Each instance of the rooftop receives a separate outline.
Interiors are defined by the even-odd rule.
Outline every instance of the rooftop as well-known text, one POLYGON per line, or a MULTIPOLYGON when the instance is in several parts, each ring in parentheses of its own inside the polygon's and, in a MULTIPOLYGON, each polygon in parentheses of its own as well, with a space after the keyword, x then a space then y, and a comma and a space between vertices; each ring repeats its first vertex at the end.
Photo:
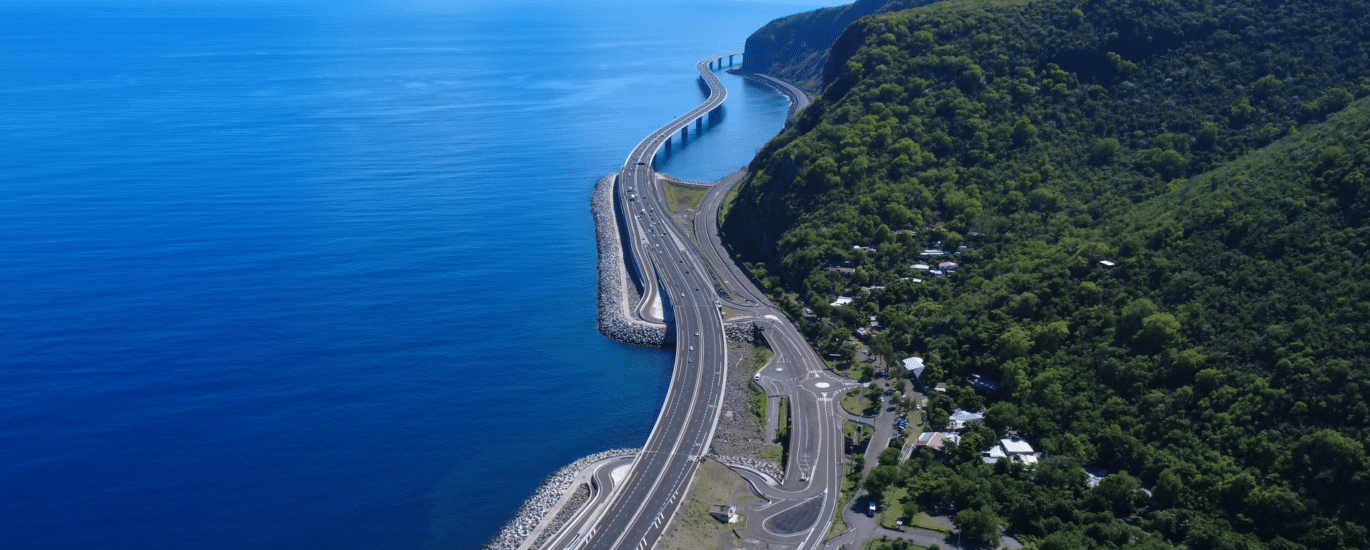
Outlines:
POLYGON ((1024 440, 1020 439, 1001 439, 1000 442, 1003 448, 1007 453, 1014 454, 1032 454, 1034 451, 1030 444, 1024 440))
POLYGON ((902 364, 906 370, 912 373, 915 378, 919 377, 925 366, 922 358, 918 357, 909 357, 902 360, 902 364))

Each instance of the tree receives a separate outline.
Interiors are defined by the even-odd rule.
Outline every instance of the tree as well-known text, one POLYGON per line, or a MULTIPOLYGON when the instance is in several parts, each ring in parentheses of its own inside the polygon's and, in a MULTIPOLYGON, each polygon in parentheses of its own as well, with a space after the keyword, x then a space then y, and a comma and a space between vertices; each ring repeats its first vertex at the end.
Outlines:
POLYGON ((862 487, 866 489, 871 495, 871 499, 876 502, 882 501, 886 492, 889 488, 903 480, 903 474, 901 469, 896 466, 875 466, 862 482, 862 487))
POLYGON ((900 449, 893 447, 888 447, 881 451, 878 456, 878 464, 882 466, 894 466, 898 464, 900 456, 900 449))
POLYGON ((869 409, 870 410, 878 413, 880 406, 882 402, 883 392, 876 384, 872 383, 868 388, 867 393, 867 398, 870 402, 869 409))
POLYGON ((1034 344, 1032 339, 1026 330, 1017 326, 1013 326, 999 336, 997 342, 1001 356, 1006 359, 1010 359, 1024 356, 1030 351, 1034 344))
POLYGON ((1166 313, 1156 313, 1143 319, 1141 329, 1135 337, 1135 342, 1144 349, 1157 351, 1169 345, 1178 339, 1180 325, 1173 315, 1166 313))
POLYGON ((975 545, 998 545, 1000 531, 1004 526, 1004 521, 987 506, 976 509, 969 509, 958 512, 954 518, 953 522, 961 534, 964 543, 975 545))

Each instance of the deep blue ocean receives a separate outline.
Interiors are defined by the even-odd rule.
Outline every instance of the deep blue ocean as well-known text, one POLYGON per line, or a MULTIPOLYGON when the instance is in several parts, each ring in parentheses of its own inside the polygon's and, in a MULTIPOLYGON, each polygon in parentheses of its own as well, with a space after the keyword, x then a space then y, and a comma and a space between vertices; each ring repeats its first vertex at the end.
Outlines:
MULTIPOLYGON (((746 36, 771 19, 814 7, 718 0, 703 2, 384 3, 0 2, 0 549, 365 549, 474 548, 488 541, 548 474, 583 455, 644 442, 669 382, 671 353, 613 343, 595 330, 596 255, 588 203, 594 180, 617 169, 637 140, 703 100, 693 65, 703 57, 742 49, 746 36)), ((660 167, 673 175, 708 181, 740 168, 781 128, 788 102, 768 88, 725 75, 731 94, 722 119, 660 167)))

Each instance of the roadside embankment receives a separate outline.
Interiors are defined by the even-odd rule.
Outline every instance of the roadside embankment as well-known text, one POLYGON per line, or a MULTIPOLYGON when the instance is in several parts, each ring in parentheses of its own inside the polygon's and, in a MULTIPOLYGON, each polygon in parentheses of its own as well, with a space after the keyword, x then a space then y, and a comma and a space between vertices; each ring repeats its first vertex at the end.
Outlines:
POLYGON ((599 327, 602 332, 611 338, 627 343, 648 346, 663 346, 673 341, 672 335, 665 324, 646 322, 634 316, 629 307, 629 281, 614 204, 613 195, 617 174, 610 174, 599 180, 592 195, 591 208, 595 221, 597 246, 599 257, 598 267, 599 277, 598 301, 599 327))
POLYGON ((547 478, 491 542, 486 545, 485 550, 517 550, 549 512, 555 511, 556 505, 568 491, 572 489, 579 474, 587 467, 596 462, 609 458, 638 453, 639 449, 615 449, 586 456, 562 468, 547 478))
POLYGON ((752 322, 735 322, 725 324, 724 329, 726 337, 731 341, 753 345, 765 343, 763 331, 762 327, 752 322))
POLYGON ((777 485, 784 482, 784 474, 775 465, 766 461, 762 460, 744 457, 722 456, 710 454, 710 457, 725 465, 732 467, 736 467, 762 473, 774 479, 777 485))

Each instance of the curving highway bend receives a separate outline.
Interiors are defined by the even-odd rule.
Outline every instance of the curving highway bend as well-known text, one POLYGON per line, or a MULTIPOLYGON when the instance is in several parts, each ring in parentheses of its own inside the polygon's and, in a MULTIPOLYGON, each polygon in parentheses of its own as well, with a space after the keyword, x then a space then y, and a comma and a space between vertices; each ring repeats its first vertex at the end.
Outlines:
POLYGON ((696 66, 710 94, 702 104, 649 135, 631 151, 617 177, 616 196, 644 285, 643 303, 636 309, 644 319, 667 317, 648 314, 655 299, 672 314, 676 338, 676 358, 667 397, 650 436, 623 479, 553 537, 545 547, 560 549, 647 549, 657 545, 685 495, 702 456, 707 455, 722 403, 728 364, 722 305, 735 312, 731 321, 759 324, 776 356, 757 375, 769 395, 789 395, 793 417, 790 458, 785 481, 778 485, 766 476, 740 469, 768 502, 748 511, 747 536, 772 543, 774 547, 819 548, 832 518, 841 481, 842 431, 833 409, 850 382, 828 375, 823 364, 801 335, 739 269, 724 250, 717 229, 718 210, 729 189, 742 178, 728 177, 705 197, 694 235, 684 235, 676 226, 652 166, 657 150, 679 131, 720 106, 728 94, 711 69, 712 62, 739 52, 703 59, 696 66), (715 285, 718 280, 726 289, 721 297, 715 285))

